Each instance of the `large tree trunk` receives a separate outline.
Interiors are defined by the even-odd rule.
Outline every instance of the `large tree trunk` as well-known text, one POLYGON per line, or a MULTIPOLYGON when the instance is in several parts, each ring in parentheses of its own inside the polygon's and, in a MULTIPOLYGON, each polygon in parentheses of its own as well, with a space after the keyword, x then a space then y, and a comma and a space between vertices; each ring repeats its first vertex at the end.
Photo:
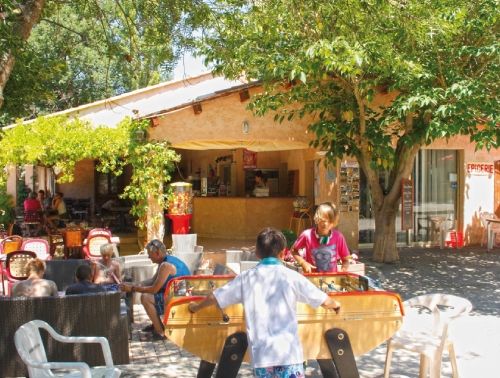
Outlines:
MULTIPOLYGON (((33 26, 39 21, 43 8, 45 4, 45 0, 28 0, 24 2, 24 4, 19 6, 21 13, 17 18, 13 26, 13 31, 12 29, 13 36, 24 42, 29 38, 33 26)), ((3 94, 4 89, 8 81, 14 67, 15 61, 15 57, 11 50, 0 52, 0 108, 2 107, 4 99, 3 94)))
POLYGON ((376 262, 392 263, 400 259, 397 248, 396 229, 395 224, 397 212, 397 205, 392 207, 385 205, 375 214, 375 231, 373 255, 373 260, 376 262))

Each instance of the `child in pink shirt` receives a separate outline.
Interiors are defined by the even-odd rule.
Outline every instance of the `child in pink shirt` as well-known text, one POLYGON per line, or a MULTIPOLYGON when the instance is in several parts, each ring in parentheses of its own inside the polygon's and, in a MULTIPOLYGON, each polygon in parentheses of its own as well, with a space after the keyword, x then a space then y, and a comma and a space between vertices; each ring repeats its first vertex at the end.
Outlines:
POLYGON ((309 273, 314 270, 318 272, 337 272, 337 259, 342 259, 342 270, 347 271, 349 265, 350 253, 344 237, 339 231, 334 229, 338 223, 339 214, 334 205, 327 203, 323 203, 317 207, 314 219, 316 227, 303 231, 290 250, 297 263, 302 267, 304 273, 309 273), (305 255, 302 257, 298 251, 305 248, 305 255))

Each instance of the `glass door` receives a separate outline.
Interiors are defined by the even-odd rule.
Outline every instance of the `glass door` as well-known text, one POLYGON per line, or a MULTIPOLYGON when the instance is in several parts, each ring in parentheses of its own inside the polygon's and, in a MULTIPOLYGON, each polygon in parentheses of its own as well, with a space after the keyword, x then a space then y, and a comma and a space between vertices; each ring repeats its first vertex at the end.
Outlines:
POLYGON ((440 229, 444 228, 445 231, 451 228, 455 228, 458 181, 457 166, 457 150, 420 150, 415 161, 413 173, 414 187, 414 241, 438 243, 440 229))
MULTIPOLYGON (((437 242, 440 235, 441 226, 446 230, 455 227, 458 182, 457 167, 458 155, 457 150, 420 150, 416 157, 412 174, 414 187, 414 217, 412 237, 413 242, 437 242)), ((359 243, 373 243, 374 239, 375 225, 370 192, 366 182, 366 176, 361 171, 360 184, 359 243)), ((400 213, 398 213, 396 224, 397 242, 406 242, 406 231, 401 230, 401 222, 400 213)), ((385 188, 387 181, 387 174, 380 174, 381 186, 385 188)))

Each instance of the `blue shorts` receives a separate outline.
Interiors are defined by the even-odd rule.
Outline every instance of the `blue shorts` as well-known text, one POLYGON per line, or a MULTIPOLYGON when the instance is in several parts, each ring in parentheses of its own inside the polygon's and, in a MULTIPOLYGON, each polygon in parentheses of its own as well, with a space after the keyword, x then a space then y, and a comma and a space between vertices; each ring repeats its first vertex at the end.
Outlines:
POLYGON ((164 314, 164 292, 154 293, 155 307, 156 311, 159 316, 164 314))
POLYGON ((111 292, 118 292, 120 291, 119 284, 103 284, 101 285, 106 291, 111 292))
POLYGON ((260 378, 304 378, 305 376, 304 370, 304 366, 301 362, 301 364, 294 364, 290 365, 278 366, 259 368, 254 368, 254 376, 260 378))

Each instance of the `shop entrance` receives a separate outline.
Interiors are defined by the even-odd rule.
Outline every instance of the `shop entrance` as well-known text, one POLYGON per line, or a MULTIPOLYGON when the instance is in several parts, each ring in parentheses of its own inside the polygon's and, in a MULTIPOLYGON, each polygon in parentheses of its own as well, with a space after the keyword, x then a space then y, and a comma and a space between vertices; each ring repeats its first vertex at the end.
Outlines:
MULTIPOLYGON (((414 220, 411 241, 418 242, 439 244, 440 233, 441 229, 446 230, 456 226, 458 187, 458 150, 428 150, 420 150, 415 160, 412 176, 414 191, 414 220)), ((371 198, 365 176, 361 171, 360 190, 359 243, 373 243, 374 239, 375 225, 371 198)), ((396 224, 397 242, 406 242, 406 231, 402 230, 400 214, 397 215, 396 224)), ((387 175, 382 174, 380 180, 381 187, 386 187, 387 175)), ((500 206, 500 193, 498 198, 500 206)))

